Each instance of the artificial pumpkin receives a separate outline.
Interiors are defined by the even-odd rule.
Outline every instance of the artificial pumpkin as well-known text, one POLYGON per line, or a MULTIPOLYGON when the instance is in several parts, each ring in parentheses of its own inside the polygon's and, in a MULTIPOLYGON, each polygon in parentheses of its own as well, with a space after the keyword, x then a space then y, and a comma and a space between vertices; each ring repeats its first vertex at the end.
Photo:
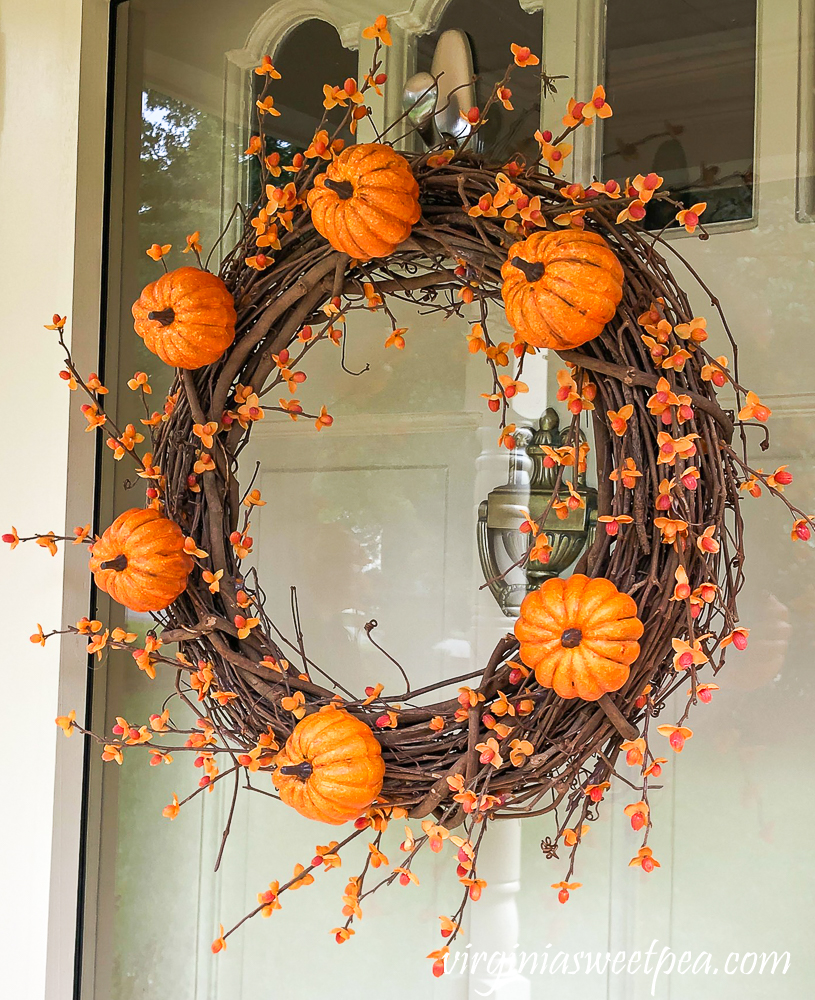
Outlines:
POLYGON ((421 211, 418 200, 419 188, 406 159, 386 144, 368 143, 348 147, 317 178, 307 197, 313 223, 318 232, 337 250, 359 260, 388 256, 409 237, 413 225, 420 219, 421 211))
POLYGON ((92 546, 89 566, 94 575, 96 585, 119 603, 136 612, 158 611, 167 607, 186 589, 188 577, 193 568, 193 560, 184 548, 184 534, 177 524, 154 509, 133 508, 121 514, 92 546))
POLYGON ((637 640, 643 635, 643 625, 637 617, 637 605, 630 596, 620 592, 610 580, 575 574, 567 579, 550 578, 523 599, 514 630, 520 645, 519 655, 523 663, 534 670, 537 681, 566 699, 578 697, 588 701, 598 701, 604 694, 618 690, 628 679, 630 666, 638 657, 640 648, 637 640))
POLYGON ((184 369, 195 369, 216 362, 234 341, 236 314, 233 297, 222 280, 216 275, 202 269, 186 266, 167 273, 145 287, 132 309, 135 331, 144 341, 146 347, 168 365, 184 369))
POLYGON ((355 819, 373 802, 381 790, 385 768, 379 743, 368 726, 345 710, 332 705, 304 717, 295 727, 290 737, 275 758, 276 769, 271 775, 283 801, 305 817, 336 825, 355 819))
POLYGON ((508 320, 522 341, 536 348, 572 349, 598 336, 614 315, 622 297, 623 270, 618 259, 603 237, 590 231, 571 230, 539 232, 512 246, 502 267, 502 295, 508 320))

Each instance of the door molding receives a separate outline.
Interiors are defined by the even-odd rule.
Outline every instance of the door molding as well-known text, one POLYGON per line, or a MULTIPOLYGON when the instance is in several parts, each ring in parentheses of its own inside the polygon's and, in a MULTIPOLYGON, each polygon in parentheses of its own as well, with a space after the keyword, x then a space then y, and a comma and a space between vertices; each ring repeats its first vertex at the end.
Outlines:
MULTIPOLYGON (((79 30, 78 58, 73 70, 78 118, 76 158, 66 149, 63 165, 65 176, 55 182, 67 198, 72 185, 76 204, 74 232, 62 234, 61 243, 67 256, 74 258, 70 309, 71 353, 80 370, 104 370, 99 366, 103 307, 103 266, 106 219, 106 137, 108 105, 109 41, 115 8, 108 0, 82 0, 79 30)), ((83 852, 87 851, 85 827, 88 747, 82 737, 66 740, 61 737, 56 741, 53 789, 32 789, 33 795, 53 795, 53 823, 45 962, 45 997, 49 1000, 72 1000, 77 995, 84 887, 83 852)), ((52 471, 57 489, 62 475, 67 483, 66 525, 86 523, 95 507, 96 438, 85 433, 84 419, 76 406, 68 411, 68 456, 63 468, 56 459, 52 471)), ((79 717, 90 707, 88 657, 83 643, 74 636, 62 636, 59 649, 58 715, 75 708, 79 717)), ((87 569, 87 553, 66 545, 62 583, 61 622, 72 622, 89 613, 91 606, 91 581, 87 569)))

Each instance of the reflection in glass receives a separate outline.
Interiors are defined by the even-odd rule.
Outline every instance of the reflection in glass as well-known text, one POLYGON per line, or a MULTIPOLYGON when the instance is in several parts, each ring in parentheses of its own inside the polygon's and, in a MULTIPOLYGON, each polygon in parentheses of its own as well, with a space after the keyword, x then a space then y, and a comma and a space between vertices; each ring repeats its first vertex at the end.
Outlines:
MULTIPOLYGON (((533 46, 539 45, 543 29, 543 14, 525 12, 515 0, 502 0, 500 17, 496 17, 495 0, 453 0, 446 7, 434 31, 418 37, 416 44, 418 72, 430 72, 439 38, 447 30, 462 29, 469 40, 475 75, 475 105, 483 108, 493 91, 494 86, 503 78, 510 55, 510 45, 523 39, 533 46)), ((491 108, 489 121, 479 133, 484 152, 489 159, 502 162, 519 152, 531 162, 537 159, 540 150, 532 137, 540 125, 541 84, 539 75, 533 71, 515 72, 511 80, 513 111, 506 110, 500 104, 491 108)))
MULTIPOLYGON (((668 0, 646 8, 637 0, 615 0, 607 5, 606 34, 606 89, 614 114, 604 125, 601 177, 624 180, 626 176, 653 171, 661 175, 672 196, 687 206, 706 201, 705 223, 738 221, 753 215, 753 173, 756 63, 756 0, 720 0, 716 3, 692 4, 684 0, 668 0)), ((674 217, 675 208, 656 202, 649 205, 646 225, 658 230, 674 217)))

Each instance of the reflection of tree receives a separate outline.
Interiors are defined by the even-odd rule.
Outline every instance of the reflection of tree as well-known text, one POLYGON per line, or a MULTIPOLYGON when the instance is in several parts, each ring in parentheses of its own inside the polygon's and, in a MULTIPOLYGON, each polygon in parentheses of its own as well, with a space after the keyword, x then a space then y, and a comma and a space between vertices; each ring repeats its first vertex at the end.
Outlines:
POLYGON ((219 231, 222 151, 228 156, 241 154, 238 150, 223 149, 223 133, 221 119, 153 90, 146 90, 142 97, 141 174, 139 192, 139 240, 143 247, 170 242, 177 248, 183 247, 185 235, 196 230, 201 231, 205 247, 216 239, 219 231))
MULTIPOLYGON (((161 270, 143 251, 153 243, 174 245, 168 266, 173 267, 197 263, 188 255, 181 255, 186 235, 197 230, 201 232, 203 245, 207 249, 214 243, 220 231, 220 202, 223 132, 220 118, 153 90, 143 92, 137 218, 128 220, 128 240, 136 239, 137 245, 134 255, 136 263, 134 295, 138 288, 159 277, 161 270)), ((134 363, 132 368, 147 371, 157 394, 169 386, 170 371, 134 337, 128 344, 128 358, 134 363)), ((142 414, 128 410, 128 419, 135 419, 142 414)))
MULTIPOLYGON (((305 153, 306 147, 265 133, 263 137, 266 157, 278 152, 282 165, 290 164, 296 153, 305 153)), ((259 160, 258 156, 253 156, 249 164, 249 194, 248 199, 249 205, 253 205, 262 196, 262 180, 259 160)), ((292 179, 292 174, 282 173, 277 179, 269 177, 269 181, 275 184, 282 185, 292 179)), ((319 121, 315 120, 315 131, 319 121)))

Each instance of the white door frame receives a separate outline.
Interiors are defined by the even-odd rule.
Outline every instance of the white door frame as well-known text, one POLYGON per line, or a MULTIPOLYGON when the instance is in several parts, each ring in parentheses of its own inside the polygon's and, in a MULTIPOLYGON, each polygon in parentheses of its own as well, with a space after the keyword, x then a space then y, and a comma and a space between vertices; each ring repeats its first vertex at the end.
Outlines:
MULTIPOLYGON (((73 246, 68 232, 60 235, 59 254, 73 257, 73 285, 69 319, 72 355, 80 371, 99 370, 103 284, 103 237, 105 213, 108 55, 110 0, 75 0, 76 16, 81 23, 79 57, 73 69, 78 102, 76 172, 60 181, 63 188, 73 187, 76 207, 73 246)), ((74 987, 80 893, 84 781, 86 748, 81 737, 57 740, 54 769, 53 831, 47 940, 45 997, 49 1000, 73 1000, 74 987)), ((87 524, 94 509, 97 435, 85 434, 85 422, 77 406, 70 406, 67 461, 64 471, 67 484, 66 525, 87 524)), ((59 660, 58 714, 74 709, 82 719, 88 698, 88 660, 83 641, 74 636, 62 637, 59 660)), ((91 605, 91 583, 87 568, 87 554, 83 547, 66 546, 62 587, 62 622, 73 622, 87 614, 91 605)), ((49 295, 47 269, 42 280, 43 297, 49 295)), ((59 197, 64 192, 51 189, 48 197, 59 197)), ((70 163, 71 150, 64 151, 70 163)))

